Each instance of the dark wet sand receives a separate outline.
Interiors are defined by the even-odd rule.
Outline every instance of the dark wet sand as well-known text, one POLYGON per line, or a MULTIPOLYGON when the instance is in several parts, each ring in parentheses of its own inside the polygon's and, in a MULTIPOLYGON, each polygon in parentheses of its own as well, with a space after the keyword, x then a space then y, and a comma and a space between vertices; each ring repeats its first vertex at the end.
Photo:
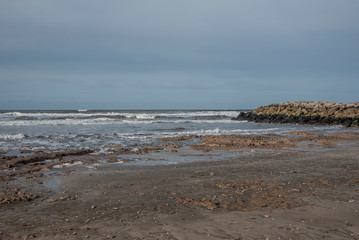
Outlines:
POLYGON ((119 165, 101 165, 96 169, 89 169, 84 166, 69 167, 57 170, 59 173, 41 177, 2 181, 0 200, 8 199, 11 203, 0 204, 0 239, 200 239, 359 239, 359 146, 356 142, 347 147, 330 146, 319 151, 314 147, 312 151, 290 151, 259 152, 249 156, 244 156, 221 161, 147 167, 119 165), (18 197, 10 201, 5 195, 18 197))

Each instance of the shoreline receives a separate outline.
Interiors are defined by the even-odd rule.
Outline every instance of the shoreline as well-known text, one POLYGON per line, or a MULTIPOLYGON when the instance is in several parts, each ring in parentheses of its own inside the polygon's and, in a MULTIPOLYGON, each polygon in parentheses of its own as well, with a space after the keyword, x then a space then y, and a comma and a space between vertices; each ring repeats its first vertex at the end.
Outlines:
MULTIPOLYGON (((291 133, 295 139, 304 139, 297 143, 314 145, 304 151, 300 148, 294 148, 290 151, 283 151, 273 146, 278 146, 280 137, 276 136, 251 139, 251 137, 235 138, 223 136, 200 138, 202 145, 206 147, 211 146, 210 154, 231 150, 233 141, 253 147, 253 143, 257 143, 256 150, 252 154, 243 156, 232 156, 222 160, 151 166, 99 165, 95 168, 89 168, 85 165, 76 165, 43 171, 37 176, 25 175, 1 182, 0 199, 7 202, 0 204, 0 239, 178 239, 316 239, 320 237, 347 239, 359 239, 358 223, 359 219, 359 150, 357 132, 321 138, 312 133, 291 133), (348 136, 355 137, 348 142, 348 136)), ((151 152, 145 152, 143 156, 148 156, 151 152)), ((197 152, 207 153, 201 149, 197 152)))

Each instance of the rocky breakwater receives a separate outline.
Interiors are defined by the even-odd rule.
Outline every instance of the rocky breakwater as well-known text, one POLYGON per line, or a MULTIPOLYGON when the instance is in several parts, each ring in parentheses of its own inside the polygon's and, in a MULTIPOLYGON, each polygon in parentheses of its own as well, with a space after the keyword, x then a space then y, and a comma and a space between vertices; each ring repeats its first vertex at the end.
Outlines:
POLYGON ((340 103, 319 101, 295 101, 293 102, 288 102, 276 104, 272 104, 267 106, 262 106, 251 112, 241 112, 237 118, 233 118, 233 120, 245 120, 257 122, 272 123, 293 123, 306 124, 329 125, 342 125, 346 127, 359 127, 359 102, 349 103, 344 104, 340 103))

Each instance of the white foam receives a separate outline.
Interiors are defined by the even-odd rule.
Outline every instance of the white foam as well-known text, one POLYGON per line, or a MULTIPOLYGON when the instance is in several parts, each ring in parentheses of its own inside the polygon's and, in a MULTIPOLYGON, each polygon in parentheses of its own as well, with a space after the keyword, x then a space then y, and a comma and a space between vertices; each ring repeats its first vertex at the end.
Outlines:
POLYGON ((236 129, 228 130, 216 128, 214 129, 203 129, 192 131, 177 131, 155 132, 147 133, 143 132, 131 133, 115 133, 115 135, 121 139, 137 139, 141 141, 148 139, 156 139, 161 138, 178 136, 195 135, 218 135, 222 134, 229 135, 257 135, 276 132, 280 130, 279 128, 257 129, 236 129))
POLYGON ((58 169, 60 169, 64 167, 68 167, 80 165, 84 164, 80 161, 76 161, 72 163, 66 163, 54 165, 53 168, 58 169))
POLYGON ((20 140, 26 137, 25 136, 25 135, 21 133, 17 133, 19 134, 0 134, 0 140, 20 140))
POLYGON ((158 116, 161 116, 158 114, 124 114, 124 116, 126 116, 128 118, 144 119, 155 119, 157 115, 158 116))
POLYGON ((64 167, 63 165, 54 165, 53 168, 58 169, 60 169, 64 167))
POLYGON ((62 165, 67 166, 73 166, 80 165, 84 164, 80 161, 75 161, 72 163, 65 163, 62 165))
POLYGON ((52 126, 59 125, 96 125, 113 124, 112 122, 116 119, 112 119, 103 117, 104 118, 88 119, 66 119, 46 120, 24 120, 6 121, 0 122, 0 126, 26 126, 45 125, 54 125, 52 126))

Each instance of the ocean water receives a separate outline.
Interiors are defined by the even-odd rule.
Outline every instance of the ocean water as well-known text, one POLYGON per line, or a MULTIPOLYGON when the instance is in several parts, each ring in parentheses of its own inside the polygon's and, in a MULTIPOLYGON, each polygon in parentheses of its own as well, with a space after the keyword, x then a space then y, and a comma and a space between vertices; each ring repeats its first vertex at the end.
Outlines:
POLYGON ((88 110, 79 110, 77 111, 0 111, 0 151, 15 151, 27 149, 32 150, 60 150, 84 148, 96 149, 100 151, 115 145, 126 147, 138 147, 153 144, 161 144, 159 138, 195 134, 201 135, 216 134, 253 134, 280 133, 288 131, 295 131, 318 130, 324 134, 343 130, 342 126, 305 126, 293 124, 268 124, 243 121, 234 121, 230 119, 236 117, 242 110, 190 110, 144 111, 127 111, 105 110, 98 111, 88 110))

